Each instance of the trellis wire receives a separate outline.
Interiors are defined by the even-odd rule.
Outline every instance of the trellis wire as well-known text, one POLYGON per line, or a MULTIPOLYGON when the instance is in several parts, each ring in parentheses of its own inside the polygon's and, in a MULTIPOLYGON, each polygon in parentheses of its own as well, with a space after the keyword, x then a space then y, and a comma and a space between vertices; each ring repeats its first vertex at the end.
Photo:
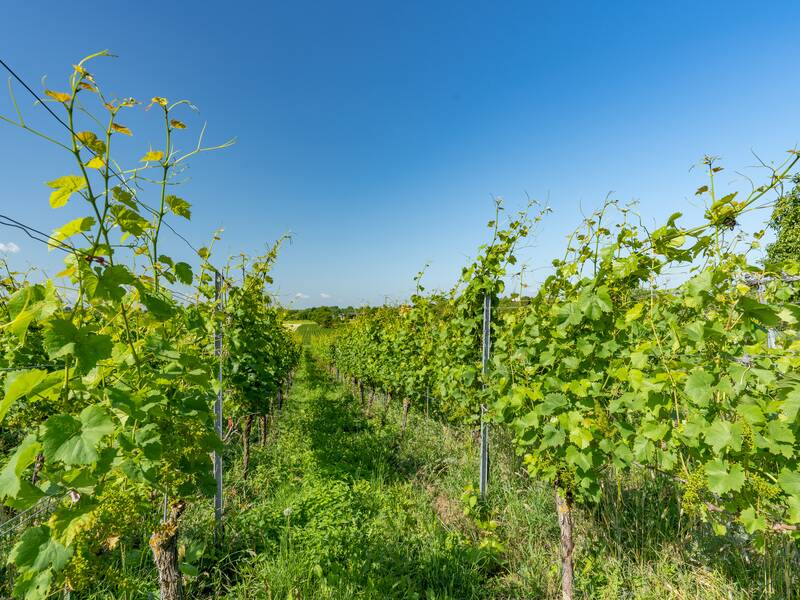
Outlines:
POLYGON ((0 539, 13 536, 18 532, 26 527, 39 516, 52 510, 64 496, 57 497, 47 496, 29 508, 22 511, 0 524, 0 539))

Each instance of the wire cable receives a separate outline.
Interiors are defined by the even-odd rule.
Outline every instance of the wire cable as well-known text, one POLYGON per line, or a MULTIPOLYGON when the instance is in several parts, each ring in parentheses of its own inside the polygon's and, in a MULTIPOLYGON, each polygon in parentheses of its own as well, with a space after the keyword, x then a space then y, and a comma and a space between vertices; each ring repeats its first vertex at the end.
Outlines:
MULTIPOLYGON (((159 216, 163 225, 165 225, 169 230, 186 244, 195 254, 199 256, 199 251, 186 237, 181 234, 157 211, 139 199, 136 192, 122 175, 117 172, 107 161, 106 166, 109 172, 122 183, 122 184, 131 194, 134 201, 155 216, 159 216)), ((0 58, 0 65, 18 82, 23 86, 25 90, 55 118, 73 137, 76 135, 73 129, 60 117, 51 108, 5 61, 0 58)), ((209 262, 208 264, 215 273, 217 273, 228 283, 222 272, 209 262)), ((86 145, 83 147, 96 157, 103 158, 86 145)))

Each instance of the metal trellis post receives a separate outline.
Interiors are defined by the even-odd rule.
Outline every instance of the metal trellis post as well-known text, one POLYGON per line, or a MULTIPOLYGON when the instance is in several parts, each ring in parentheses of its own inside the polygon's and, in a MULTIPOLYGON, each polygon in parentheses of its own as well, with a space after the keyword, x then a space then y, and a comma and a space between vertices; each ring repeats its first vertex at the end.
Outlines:
MULTIPOLYGON (((482 404, 480 408, 480 463, 479 486, 480 498, 485 501, 488 486, 489 468, 489 436, 488 423, 486 419, 487 407, 482 404)), ((482 371, 485 377, 488 370, 488 364, 490 352, 491 338, 491 298, 490 294, 484 294, 483 319, 483 337, 482 360, 482 371)))
MULTIPOLYGON (((215 427, 221 443, 223 439, 223 424, 222 405, 223 401, 222 382, 222 324, 218 319, 214 339, 215 356, 218 362, 218 389, 215 404, 215 427)), ((216 491, 214 503, 215 513, 215 538, 218 543, 221 539, 222 535, 223 495, 223 474, 222 455, 221 451, 214 451, 214 475, 216 483, 216 491)), ((222 302, 221 295, 222 280, 220 272, 215 272, 215 310, 218 314, 222 312, 222 302)))
MULTIPOLYGON (((767 349, 774 349, 776 345, 776 329, 771 327, 767 328, 767 349)), ((759 301, 763 303, 764 301, 764 296, 766 289, 766 287, 762 279, 758 286, 758 293, 759 301)))

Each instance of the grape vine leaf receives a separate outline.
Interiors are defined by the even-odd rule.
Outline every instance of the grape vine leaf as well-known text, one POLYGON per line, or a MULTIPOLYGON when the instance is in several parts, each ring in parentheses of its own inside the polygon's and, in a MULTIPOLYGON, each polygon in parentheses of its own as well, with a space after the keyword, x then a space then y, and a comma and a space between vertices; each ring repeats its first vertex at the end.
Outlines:
POLYGON ((74 355, 82 372, 87 372, 94 368, 98 362, 111 356, 112 352, 112 342, 110 336, 103 334, 96 334, 87 327, 78 328, 68 319, 57 318, 49 321, 44 333, 45 348, 51 358, 60 358, 67 355, 74 355))
POLYGON ((50 567, 57 570, 63 567, 66 563, 70 553, 66 548, 51 538, 49 526, 42 525, 27 530, 12 551, 12 559, 16 565, 23 568, 27 567, 37 570, 42 570, 50 567))
POLYGON ((787 468, 783 468, 778 477, 777 482, 783 491, 790 495, 800 497, 800 472, 787 470, 787 468))
POLYGON ((728 462, 718 459, 707 462, 705 468, 705 472, 708 482, 708 487, 711 492, 721 495, 731 491, 737 491, 741 489, 744 483, 745 475, 741 465, 735 464, 728 466, 728 462))
POLYGON ((191 285, 193 278, 193 274, 191 266, 185 262, 177 262, 174 268, 176 276, 180 282, 186 285, 191 285))
POLYGON ((190 203, 183 199, 173 195, 168 195, 164 200, 174 215, 190 219, 191 217, 190 203))
POLYGON ((86 181, 81 177, 74 175, 67 175, 47 183, 48 186, 55 189, 50 196, 49 201, 52 208, 58 208, 66 205, 73 193, 78 192, 86 187, 86 181))
POLYGON ((12 371, 7 377, 5 388, 5 394, 0 404, 0 421, 1 423, 9 409, 15 401, 29 394, 36 393, 40 393, 51 387, 61 379, 57 376, 55 377, 49 376, 45 370, 33 369, 35 370, 17 371, 12 371))
POLYGON ((754 507, 748 507, 740 513, 739 519, 748 533, 752 534, 758 531, 762 531, 767 529, 767 524, 766 519, 762 516, 756 515, 754 507))
POLYGON ((87 290, 91 297, 98 299, 104 299, 117 302, 121 301, 127 291, 121 286, 131 284, 135 279, 127 267, 120 265, 110 265, 103 270, 97 275, 93 274, 91 277, 87 277, 85 284, 87 290))
POLYGON ((106 435, 111 433, 114 429, 113 421, 103 408, 97 405, 91 405, 82 410, 78 419, 66 414, 55 415, 48 418, 43 427, 42 443, 45 454, 49 461, 61 460, 66 465, 90 464, 96 462, 99 456, 96 447, 99 441, 106 435))
POLYGON ((730 448, 736 451, 741 451, 743 426, 739 423, 733 423, 716 418, 705 432, 705 439, 712 447, 717 455, 725 448, 730 448))
POLYGON ((67 223, 53 232, 48 243, 48 249, 52 250, 60 246, 60 242, 78 233, 90 230, 95 225, 95 219, 92 217, 82 217, 73 220, 67 223))
POLYGON ((713 375, 707 372, 701 367, 696 367, 688 377, 685 384, 684 390, 688 397, 701 406, 707 404, 713 395, 712 386, 714 379, 713 375))
POLYGON ((16 449, 10 457, 4 468, 0 472, 0 498, 9 497, 15 498, 21 490, 21 477, 27 467, 33 463, 41 449, 41 445, 37 439, 35 434, 29 434, 16 449))

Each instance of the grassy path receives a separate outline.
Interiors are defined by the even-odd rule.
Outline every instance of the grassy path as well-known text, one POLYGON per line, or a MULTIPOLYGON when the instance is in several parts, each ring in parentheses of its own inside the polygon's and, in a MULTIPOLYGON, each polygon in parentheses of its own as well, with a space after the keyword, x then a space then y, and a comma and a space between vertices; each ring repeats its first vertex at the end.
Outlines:
MULTIPOLYGON (((368 418, 343 386, 331 380, 311 359, 306 358, 266 445, 253 447, 249 479, 241 479, 241 454, 231 447, 226 478, 226 539, 218 552, 207 546, 199 574, 190 585, 190 597, 241 599, 458 599, 560 599, 557 565, 558 532, 551 493, 522 475, 518 458, 495 436, 489 506, 467 510, 478 470, 475 443, 467 431, 447 427, 412 410, 406 435, 400 431, 400 407, 376 405, 368 418)), ((675 500, 647 478, 626 483, 632 491, 604 504, 603 511, 580 515, 577 580, 580 597, 650 599, 778 598, 774 595, 754 592, 757 571, 724 562, 739 552, 718 545, 701 548, 687 546, 683 531, 677 521, 675 500)), ((208 537, 210 513, 206 503, 186 521, 186 539, 208 537)))
POLYGON ((226 547, 235 549, 236 559, 226 598, 395 598, 460 599, 488 597, 485 582, 495 565, 489 552, 482 550, 445 521, 461 518, 461 506, 441 496, 435 504, 415 476, 424 457, 409 454, 409 438, 403 440, 391 417, 383 428, 377 419, 367 419, 344 390, 308 360, 298 374, 275 431, 266 446, 254 448, 250 476, 246 482, 239 482, 229 507, 226 547))

